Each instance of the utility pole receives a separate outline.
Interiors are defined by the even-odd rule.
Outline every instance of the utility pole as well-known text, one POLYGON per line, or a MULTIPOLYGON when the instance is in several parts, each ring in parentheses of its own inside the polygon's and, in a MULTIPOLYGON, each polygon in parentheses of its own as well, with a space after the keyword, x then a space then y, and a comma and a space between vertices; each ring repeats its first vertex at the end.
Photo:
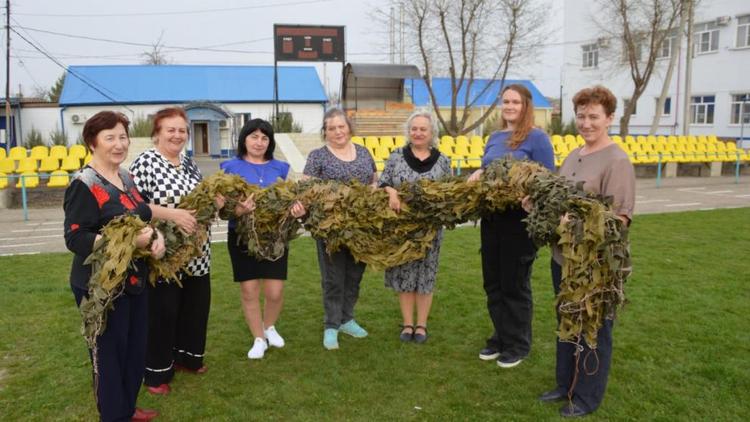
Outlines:
POLYGON ((691 98, 691 78, 692 70, 693 48, 693 29, 694 7, 694 0, 687 0, 687 37, 685 83, 685 93, 683 107, 683 135, 689 135, 690 118, 691 112, 690 106, 691 98))
POLYGON ((11 119, 10 94, 10 0, 6 0, 6 74, 5 106, 5 133, 6 149, 10 149, 11 119))

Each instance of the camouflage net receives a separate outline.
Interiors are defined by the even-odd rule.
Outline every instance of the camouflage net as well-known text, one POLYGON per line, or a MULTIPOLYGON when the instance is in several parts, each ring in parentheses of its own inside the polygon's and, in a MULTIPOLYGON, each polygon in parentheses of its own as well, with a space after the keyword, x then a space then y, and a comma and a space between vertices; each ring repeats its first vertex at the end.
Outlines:
MULTIPOLYGON (((423 180, 403 185, 398 189, 403 208, 399 214, 389 209, 387 192, 354 182, 348 184, 314 179, 298 182, 281 181, 265 189, 246 183, 240 176, 217 173, 207 178, 190 194, 181 201, 180 208, 196 210, 200 229, 188 237, 169 222, 156 224, 165 236, 168 251, 162 260, 150 260, 152 281, 157 277, 174 280, 192 257, 199 255, 209 227, 218 210, 214 198, 220 194, 227 200, 220 216, 230 219, 237 203, 253 195, 256 210, 238 218, 238 241, 247 245, 248 252, 262 259, 275 260, 281 257, 290 241, 298 236, 302 227, 315 238, 324 239, 329 254, 344 247, 350 250, 355 259, 380 269, 407 263, 424 257, 439 229, 475 220, 488 213, 519 206, 521 199, 529 195, 535 206, 526 219, 529 234, 539 246, 559 244, 565 257, 561 290, 556 300, 561 316, 558 333, 561 340, 579 344, 584 341, 592 348, 596 348, 597 333, 605 318, 615 319, 617 309, 626 302, 623 291, 629 260, 627 230, 604 198, 596 197, 533 162, 499 160, 487 167, 478 183, 469 183, 464 179, 453 177, 438 181, 423 180), (299 200, 308 211, 303 223, 292 217, 288 209, 299 200), (570 218, 568 224, 560 224, 564 213, 570 218)), ((126 259, 122 254, 111 259, 126 259)), ((91 281, 100 279, 95 273, 91 281)))

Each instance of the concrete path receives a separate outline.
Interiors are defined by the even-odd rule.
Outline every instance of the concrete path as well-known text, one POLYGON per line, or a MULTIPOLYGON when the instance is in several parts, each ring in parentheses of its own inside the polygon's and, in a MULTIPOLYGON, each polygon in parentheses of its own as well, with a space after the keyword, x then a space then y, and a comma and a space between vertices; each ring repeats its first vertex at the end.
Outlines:
MULTIPOLYGON (((750 207, 750 177, 744 176, 737 185, 733 177, 663 179, 661 187, 657 188, 654 179, 637 179, 637 189, 636 214, 645 214, 726 208, 750 207)), ((24 221, 23 211, 19 209, 0 209, 0 255, 29 254, 44 252, 66 252, 62 230, 64 216, 61 207, 55 208, 29 209, 29 221, 24 221)), ((226 242, 227 225, 225 221, 217 221, 214 225, 212 242, 226 242)))

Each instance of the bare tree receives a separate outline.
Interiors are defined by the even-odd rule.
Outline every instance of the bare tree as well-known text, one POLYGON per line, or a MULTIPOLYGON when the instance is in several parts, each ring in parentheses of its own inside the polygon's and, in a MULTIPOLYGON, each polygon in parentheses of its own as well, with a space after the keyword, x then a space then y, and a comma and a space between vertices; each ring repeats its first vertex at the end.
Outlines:
POLYGON ((628 136, 630 119, 635 110, 636 103, 647 87, 656 66, 657 60, 660 56, 660 51, 664 44, 673 31, 680 12, 680 0, 606 0, 602 5, 605 22, 599 24, 607 36, 618 41, 621 48, 620 52, 624 62, 628 64, 630 76, 633 82, 633 89, 630 99, 626 103, 620 122, 620 136, 628 136))
POLYGON ((682 37, 685 31, 688 19, 688 13, 690 10, 690 3, 694 3, 694 0, 680 0, 680 17, 677 29, 671 41, 664 42, 671 42, 670 49, 670 59, 660 95, 657 100, 656 112, 655 112, 649 132, 650 135, 655 135, 658 129, 660 119, 661 119, 666 98, 668 96, 669 88, 676 63, 680 56, 682 41, 682 37))
POLYGON ((539 2, 530 0, 404 0, 392 2, 393 7, 403 7, 406 29, 407 45, 415 45, 417 50, 408 52, 409 59, 418 63, 432 104, 438 119, 446 131, 454 136, 467 133, 478 127, 495 111, 500 99, 499 92, 492 103, 480 114, 472 116, 472 111, 478 109, 477 103, 493 87, 489 83, 479 89, 475 84, 476 79, 485 78, 499 81, 500 87, 504 82, 510 67, 519 63, 522 57, 532 58, 534 47, 538 45, 546 16, 539 2), (433 84, 433 76, 447 76, 450 80, 450 105, 447 112, 440 109, 433 84))
POLYGON ((143 63, 150 65, 163 65, 171 63, 169 59, 166 55, 163 50, 162 37, 163 39, 163 32, 162 32, 156 42, 152 46, 151 50, 143 53, 140 55, 144 58, 143 63))

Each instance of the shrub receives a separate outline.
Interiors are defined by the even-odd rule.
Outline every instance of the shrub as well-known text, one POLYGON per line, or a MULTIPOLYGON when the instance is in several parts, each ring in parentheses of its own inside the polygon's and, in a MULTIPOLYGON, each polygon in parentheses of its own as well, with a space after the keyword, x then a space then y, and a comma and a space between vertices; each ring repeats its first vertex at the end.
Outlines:
POLYGON ((60 145, 67 146, 68 144, 68 139, 66 134, 57 128, 56 129, 50 132, 49 137, 52 142, 52 145, 60 145))
POLYGON ((150 137, 152 132, 153 124, 152 120, 150 118, 139 115, 132 120, 129 129, 129 135, 132 137, 150 137))
POLYGON ((554 115, 551 119, 546 128, 546 132, 550 135, 558 134, 559 135, 563 135, 564 126, 559 115, 554 115))
POLYGON ((272 122, 273 128, 275 133, 297 133, 302 132, 302 126, 299 122, 294 122, 292 114, 289 112, 280 112, 277 119, 275 115, 272 118, 272 122))
POLYGON ((26 139, 24 145, 28 150, 36 146, 44 146, 46 145, 43 140, 41 133, 39 131, 32 127, 28 134, 27 133, 26 139))

